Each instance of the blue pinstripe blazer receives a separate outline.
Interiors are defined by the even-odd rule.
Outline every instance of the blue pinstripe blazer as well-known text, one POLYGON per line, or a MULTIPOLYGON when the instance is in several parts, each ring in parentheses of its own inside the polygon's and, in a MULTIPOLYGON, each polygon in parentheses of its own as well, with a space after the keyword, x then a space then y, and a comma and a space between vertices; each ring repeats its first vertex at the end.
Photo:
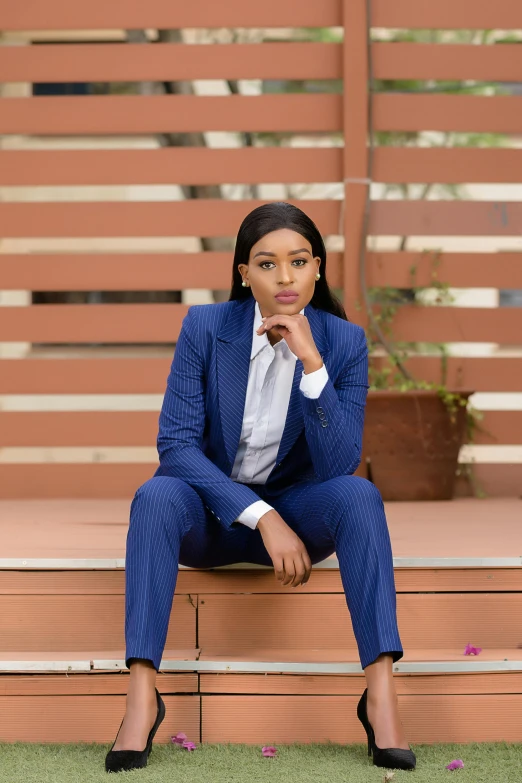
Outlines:
MULTIPOLYGON (((251 353, 255 300, 253 296, 246 299, 213 304, 192 305, 183 321, 171 366, 159 419, 157 446, 160 464, 154 475, 177 476, 192 486, 221 524, 229 528, 244 509, 260 498, 250 488, 230 478, 241 433, 251 353)), ((329 374, 329 379, 318 399, 308 398, 298 389, 303 369, 302 361, 297 359, 287 415, 275 465, 266 482, 266 492, 275 496, 297 482, 316 479, 322 481, 344 474, 352 474, 360 463, 366 400, 368 388, 368 351, 364 328, 308 304, 305 311, 315 343, 329 374)))

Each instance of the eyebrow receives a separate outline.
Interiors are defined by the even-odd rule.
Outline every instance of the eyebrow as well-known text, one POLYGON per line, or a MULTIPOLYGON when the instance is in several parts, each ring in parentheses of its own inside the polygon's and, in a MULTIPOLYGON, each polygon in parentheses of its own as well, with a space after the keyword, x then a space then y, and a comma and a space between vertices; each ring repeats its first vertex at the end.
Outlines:
MULTIPOLYGON (((260 255, 264 255, 274 257, 278 254, 268 251, 260 251, 254 255, 253 259, 260 255)), ((295 250, 289 252, 288 255, 293 255, 299 253, 305 252, 310 254, 311 255, 310 251, 306 248, 302 248, 300 249, 295 250)))

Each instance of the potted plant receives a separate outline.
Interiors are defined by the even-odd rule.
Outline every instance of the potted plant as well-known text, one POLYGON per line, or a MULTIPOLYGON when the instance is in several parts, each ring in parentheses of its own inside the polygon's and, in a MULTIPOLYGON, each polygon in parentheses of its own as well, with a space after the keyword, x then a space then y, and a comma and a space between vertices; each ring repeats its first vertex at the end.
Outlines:
MULTIPOLYGON (((368 288, 366 282, 366 252, 371 193, 368 186, 363 228, 361 235, 359 266, 361 284, 368 324, 366 332, 370 356, 369 381, 362 459, 359 471, 377 485, 384 500, 440 500, 453 498, 456 476, 465 475, 475 496, 485 496, 475 477, 472 463, 459 466, 458 459, 462 443, 472 443, 483 414, 472 406, 469 399, 474 390, 448 388, 446 382, 447 347, 443 344, 428 344, 391 342, 391 326, 396 308, 407 303, 419 306, 449 304, 453 301, 448 285, 439 280, 436 267, 440 262, 440 252, 432 253, 433 267, 429 286, 416 286, 414 278, 409 288, 368 288), (412 349, 426 354, 441 352, 441 381, 437 383, 414 379, 405 366, 405 361, 412 349)), ((369 116, 369 148, 368 179, 372 181, 374 145, 406 145, 433 144, 448 146, 500 145, 505 137, 498 134, 468 134, 446 133, 435 139, 417 132, 400 132, 374 131, 371 110, 369 116)), ((483 44, 496 31, 434 31, 412 30, 387 33, 387 40, 415 42, 457 41, 474 44, 478 33, 483 44)), ((422 80, 376 79, 373 74, 372 47, 369 40, 370 76, 370 91, 419 92, 432 89, 434 84, 422 80)), ((436 89, 456 93, 482 94, 486 91, 503 92, 504 87, 494 84, 451 82, 439 80, 436 89)), ((459 197, 459 188, 452 184, 438 184, 431 182, 421 186, 417 198, 426 199, 432 190, 459 197)), ((385 185, 382 197, 395 190, 404 198, 412 198, 412 186, 406 182, 385 185)), ((408 236, 400 239, 399 250, 405 251, 408 236)), ((411 272, 413 279, 416 272, 414 267, 411 272)))
MULTIPOLYGON (((456 477, 462 473, 466 474, 476 496, 484 496, 470 465, 459 466, 458 459, 462 444, 473 442, 474 434, 483 415, 468 400, 474 390, 452 390, 446 386, 447 348, 444 343, 422 347, 424 351, 439 351, 441 358, 441 381, 437 383, 414 379, 404 365, 411 350, 420 348, 418 343, 391 342, 391 324, 398 306, 412 301, 421 306, 427 306, 427 300, 422 299, 424 292, 437 290, 436 304, 449 304, 453 299, 447 285, 439 281, 435 268, 440 262, 440 253, 431 253, 433 264, 430 286, 417 286, 413 280, 409 289, 381 288, 368 289, 369 309, 369 325, 366 331, 370 356, 369 375, 370 387, 367 402, 361 473, 378 486, 384 500, 440 500, 453 498, 456 477), (379 304, 379 313, 372 312, 375 304, 379 304)), ((412 267, 411 276, 415 275, 417 269, 412 267)))

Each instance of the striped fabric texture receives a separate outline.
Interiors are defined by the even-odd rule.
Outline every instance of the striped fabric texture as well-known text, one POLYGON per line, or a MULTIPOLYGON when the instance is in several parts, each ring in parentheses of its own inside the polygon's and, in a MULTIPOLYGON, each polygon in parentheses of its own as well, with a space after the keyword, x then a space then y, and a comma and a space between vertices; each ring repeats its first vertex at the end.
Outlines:
POLYGON ((363 328, 308 305, 305 310, 316 345, 328 371, 329 380, 318 399, 307 398, 299 389, 303 366, 297 359, 286 421, 275 465, 265 484, 239 484, 230 478, 241 432, 252 342, 252 324, 255 299, 191 307, 184 320, 171 368, 159 421, 158 448, 161 467, 136 492, 131 504, 126 556, 126 607, 125 612, 126 666, 135 658, 147 658, 159 670, 167 635, 179 564, 196 568, 208 568, 240 562, 272 565, 259 530, 234 521, 249 504, 260 499, 270 503, 303 541, 313 564, 336 552, 347 603, 363 669, 383 652, 391 652, 394 662, 404 656, 396 620, 396 596, 391 545, 381 494, 369 480, 352 475, 360 462, 368 375, 368 352, 363 328))
MULTIPOLYGON (((240 562, 248 562, 271 566, 271 561, 259 531, 238 523, 226 529, 210 513, 196 491, 181 479, 157 476, 150 479, 139 488, 132 502, 125 567, 126 581, 126 612, 125 616, 126 666, 130 666, 133 658, 148 659, 159 670, 166 640, 179 563, 194 568, 208 568, 240 562)), ((396 620, 396 593, 391 545, 382 499, 377 488, 365 478, 351 475, 344 475, 321 482, 316 479, 296 484, 270 501, 277 511, 302 540, 314 565, 336 551, 342 581, 362 668, 371 663, 383 652, 391 652, 394 662, 404 656, 396 620)), ((266 487, 260 489, 261 498, 266 498, 266 487)), ((312 628, 309 645, 314 645, 312 628)), ((286 587, 289 592, 300 590, 286 587)))
MULTIPOLYGON (((160 415, 157 443, 160 464, 154 475, 180 478, 195 489, 206 505, 224 527, 229 528, 243 511, 260 497, 247 485, 233 481, 230 477, 241 434, 250 360, 255 300, 252 296, 247 299, 207 305, 192 305, 184 319, 175 351, 160 415)), ((315 343, 330 377, 318 399, 308 398, 298 389, 304 366, 298 358, 296 363, 286 421, 275 465, 265 484, 270 495, 276 495, 295 483, 316 477, 322 481, 341 475, 353 474, 360 462, 365 408, 368 385, 368 351, 363 328, 309 305, 304 308, 315 343)))

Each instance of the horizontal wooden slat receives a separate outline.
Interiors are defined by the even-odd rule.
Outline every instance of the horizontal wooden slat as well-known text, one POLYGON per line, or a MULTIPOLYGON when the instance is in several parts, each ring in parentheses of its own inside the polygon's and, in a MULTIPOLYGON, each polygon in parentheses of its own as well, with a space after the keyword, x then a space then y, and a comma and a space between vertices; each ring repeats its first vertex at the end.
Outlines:
MULTIPOLYGON (((5 82, 63 82, 65 73, 69 82, 96 81, 113 81, 221 79, 342 79, 342 43, 292 42, 278 42, 223 44, 197 44, 155 43, 149 45, 126 43, 47 44, 43 46, 0 46, 0 77, 5 82)), ((427 79, 462 80, 466 79, 509 82, 522 80, 522 65, 517 46, 509 45, 430 44, 401 42, 373 42, 372 47, 374 74, 377 79, 427 79)))
POLYGON ((375 130, 400 131, 440 131, 485 132, 515 134, 522 132, 522 96, 491 96, 428 94, 403 94, 383 93, 375 95, 373 120, 375 130))
MULTIPOLYGON (((116 237, 133 236, 235 236, 244 217, 254 208, 268 202, 264 200, 248 200, 242 201, 213 199, 197 200, 179 201, 115 202, 99 202, 69 203, 63 202, 33 203, 0 203, 0 236, 18 237, 71 236, 83 237, 94 236, 116 237)), ((323 234, 339 234, 340 201, 325 200, 287 200, 298 206, 310 216, 323 234)))
POLYGON ((0 359, 0 394, 109 394, 164 394, 173 352, 168 348, 169 358, 108 358, 50 359, 0 359))
MULTIPOLYGON (((342 147, 322 148, 252 147, 231 149, 185 148, 90 150, 0 150, 0 184, 6 186, 77 185, 198 184, 244 183, 338 182, 342 180, 342 147)), ((387 183, 519 183, 522 179, 522 151, 518 149, 494 148, 415 148, 386 146, 375 148, 372 181, 387 183)))
POLYGON ((459 236, 519 236, 522 232, 522 202, 461 201, 460 200, 428 200, 374 201, 371 208, 369 233, 376 235, 459 236))
MULTIPOLYGON (((342 96, 335 94, 286 94, 253 96, 133 95, 1 98, 0 134, 70 135, 91 135, 210 131, 291 132, 340 132, 342 128, 342 96)), ((491 132, 514 134, 522 132, 522 96, 489 96, 428 94, 391 94, 381 93, 374 96, 374 130, 491 132)))
MULTIPOLYGON (((170 349, 166 349, 169 355, 165 358, 95 358, 61 359, 0 359, 0 394, 164 394, 172 357, 170 349)), ((491 357, 448 357, 447 362, 447 385, 453 389, 473 389, 483 392, 522 392, 522 376, 519 358, 491 357)), ((414 357, 404 363, 412 375, 433 382, 441 382, 441 362, 439 358, 429 357, 414 357)))
POLYGON ((142 343, 171 343, 176 340, 180 330, 182 321, 188 310, 188 305, 159 303, 151 305, 144 304, 88 305, 38 305, 26 308, 16 307, 0 307, 0 336, 6 341, 28 341, 46 343, 89 343, 93 342, 142 343))
MULTIPOLYGON (((0 498, 22 498, 26 499, 55 498, 132 498, 137 487, 152 477, 158 465, 149 463, 139 464, 132 463, 116 464, 28 463, 24 464, 0 464, 0 498)), ((475 474, 485 492, 493 497, 520 497, 522 482, 522 464, 498 463, 481 463, 474 466, 475 474)), ((464 478, 457 481, 456 495, 460 497, 469 497, 472 493, 469 484, 464 478)))
POLYGON ((426 252, 369 252, 367 258, 367 282, 369 286, 388 286, 402 288, 414 286, 428 286, 436 282, 449 284, 453 287, 492 287, 501 289, 522 288, 522 253, 516 252, 475 253, 465 252, 439 252, 426 250, 426 252), (414 269, 416 274, 411 274, 414 269))
POLYGON ((7 82, 63 82, 65 77, 70 82, 113 81, 223 79, 341 79, 342 67, 342 44, 291 41, 248 44, 198 44, 154 43, 147 46, 141 43, 55 44, 40 46, 0 46, 0 80, 7 82))
POLYGON ((57 185, 190 184, 253 183, 334 182, 342 179, 342 148, 293 148, 285 147, 214 149, 198 147, 184 148, 91 150, 0 150, 0 185, 57 185))
MULTIPOLYGON (((62 291, 183 290, 189 288, 230 289, 232 254, 223 252, 189 253, 126 253, 0 254, 0 278, 3 290, 62 291)), ((522 289, 522 252, 473 253, 387 252, 369 252, 367 256, 367 282, 369 286, 388 286, 404 288, 430 285, 435 281, 447 283, 454 287, 492 287, 504 289, 522 289), (415 277, 411 275, 412 268, 416 270, 415 277)), ((341 253, 331 251, 327 257, 327 277, 330 288, 341 288, 343 276, 341 253)))
MULTIPOLYGON (((172 343, 177 339, 183 318, 188 310, 188 305, 159 303, 153 304, 36 305, 27 307, 0 307, 0 336, 4 341, 50 343, 172 343)), ((393 325, 395 339, 409 341, 444 342, 491 342, 519 345, 522 339, 522 308, 492 308, 420 307, 412 305, 399 308, 393 325)))
MULTIPOLYGON (((230 289, 233 254, 222 252, 189 253, 150 253, 48 254, 0 254, 0 278, 3 290, 16 289, 29 289, 37 291, 123 290, 183 290, 189 288, 230 289)), ((342 287, 341 254, 337 252, 328 253, 328 282, 331 287, 342 287)))
MULTIPOLYGON (((339 747, 340 762, 336 768, 331 762, 326 776, 322 768, 318 778, 335 780, 346 777, 346 766, 353 764, 370 765, 371 761, 366 758, 366 734, 356 715, 357 704, 365 684, 360 682, 357 694, 352 696, 334 695, 202 695, 202 743, 240 743, 259 746, 268 737, 273 745, 318 742, 337 750, 336 746, 349 746, 360 742, 364 749, 350 754, 344 747, 339 747)), ((460 743, 465 746, 460 753, 466 760, 465 765, 476 763, 467 761, 472 752, 465 744, 486 742, 521 743, 520 718, 522 711, 522 697, 518 694, 429 695, 425 693, 421 696, 401 696, 399 702, 401 719, 405 733, 419 757, 418 764, 422 763, 422 751, 417 745, 440 743, 460 743)), ((506 770, 517 767, 516 755, 519 750, 513 749, 510 762, 506 762, 506 770)), ((381 772, 374 776, 376 780, 386 780, 385 775, 381 772)), ((324 758, 335 759, 334 753, 324 753, 324 758)), ((313 770, 312 762, 307 768, 308 773, 313 770)))
MULTIPOLYGON (((112 202, 94 202, 0 203, 0 215, 1 237, 54 237, 235 236, 242 220, 251 210, 267 201, 255 200, 195 200, 180 201, 112 202)), ((522 202, 461 201, 449 200, 429 200, 373 201, 371 205, 369 233, 374 235, 459 236, 519 236, 522 232, 522 202)), ((341 210, 341 200, 291 200, 311 217, 324 235, 338 234, 341 210)))
MULTIPOLYGON (((93 693, 98 674, 89 674, 89 694, 81 696, 71 696, 69 691, 63 696, 56 696, 56 689, 52 694, 21 697, 5 695, 0 695, 0 730, 2 742, 53 743, 99 743, 111 747, 126 709, 125 695, 110 696, 93 693)), ((158 689, 162 691, 168 719, 162 722, 155 736, 155 744, 172 745, 173 725, 183 727, 187 736, 198 738, 201 716, 200 699, 199 695, 171 695, 163 689, 170 687, 163 681, 163 671, 158 679, 158 689)), ((78 675, 74 673, 70 676, 62 674, 55 678, 64 681, 76 680, 78 675)), ((45 779, 44 764, 39 762, 39 777, 45 779)), ((126 688, 128 681, 125 675, 111 673, 111 679, 125 678, 126 688)), ((11 680, 14 675, 3 674, 2 681, 11 680)), ((100 748, 100 755, 106 752, 105 748, 100 748)), ((54 675, 45 675, 46 679, 54 675)))
POLYGON ((522 337, 522 308, 470 308, 405 306, 398 309, 392 325, 394 339, 402 341, 453 342, 497 342, 501 344, 521 345, 522 337))
MULTIPOLYGON (((189 308, 186 304, 154 304, 86 305, 37 305, 25 308, 19 307, 0 308, 0 334, 3 340, 17 342, 60 343, 172 343, 177 339, 183 318, 189 308)), ((519 308, 456 308, 403 306, 394 318, 394 335, 397 340, 434 342, 494 342, 519 345, 522 332, 522 313, 519 308)))
MULTIPOLYGON (((226 655, 233 650, 245 654, 258 648, 329 649, 355 649, 356 642, 344 595, 306 594, 294 595, 200 595, 198 606, 198 645, 204 652, 207 648, 217 654, 226 655), (263 616, 270 617, 270 633, 260 620, 263 616)), ((447 594, 403 594, 397 595, 397 617, 404 647, 437 649, 465 647, 470 638, 481 638, 483 647, 516 647, 518 640, 518 629, 508 619, 522 610, 522 593, 504 594, 501 602, 498 594, 477 593, 447 594), (452 614, 452 622, 448 624, 448 613, 452 614)))
MULTIPOLYGON (((395 566, 394 573, 397 592, 485 592, 522 591, 522 569, 510 567, 475 567, 471 566, 435 568, 407 567, 395 566)), ((64 594, 68 595, 97 594, 125 594, 125 573, 123 569, 17 570, 0 570, 0 594, 64 594)), ((176 594, 219 593, 281 593, 289 589, 274 579, 274 573, 265 569, 242 568, 238 563, 237 567, 211 571, 185 568, 179 570, 175 588, 176 594)), ((466 535, 461 512, 465 509, 469 519, 483 519, 485 524, 481 524, 481 538, 488 532, 487 522, 501 515, 504 520, 509 513, 514 519, 518 513, 518 500, 506 498, 501 500, 467 498, 431 506, 434 518, 433 524, 436 530, 439 515, 452 525, 458 523, 461 539, 466 535)), ((54 528, 58 537, 66 529, 74 536, 75 524, 81 524, 74 512, 75 501, 67 500, 42 501, 38 501, 38 528, 43 515, 61 513, 63 522, 54 528), (65 506, 69 513, 64 514, 61 506, 65 506)), ((4 534, 2 555, 17 556, 8 544, 14 533, 10 519, 20 520, 26 530, 32 516, 34 501, 2 501, 0 509, 11 533, 7 539, 4 534), (7 509, 15 504, 23 508, 15 515, 7 509)), ((343 593, 342 580, 338 568, 314 568, 309 582, 300 586, 300 592, 327 593, 343 593)), ((394 540, 404 542, 400 517, 401 511, 386 503, 387 522, 391 527, 392 544, 395 556, 423 556, 416 543, 411 545, 417 552, 398 550, 394 540)), ((87 500, 92 509, 94 504, 130 503, 130 501, 87 500)), ((432 538, 427 537, 424 544, 427 554, 433 555, 432 538)), ((426 519, 426 504, 420 503, 414 508, 426 519)), ((505 553, 510 551, 509 537, 504 537, 505 553)), ((455 556, 455 537, 451 536, 451 553, 455 556)), ((461 553, 469 556, 469 539, 461 553)), ((46 538, 47 551, 53 545, 46 538)), ((425 526, 426 536, 430 536, 429 529, 425 526)), ((188 685, 185 690, 196 690, 188 685)), ((79 545, 78 554, 83 554, 79 545)), ((128 518, 127 513, 121 519, 128 518)))
MULTIPOLYGON (((302 695, 307 694, 357 695, 361 692, 359 676, 355 675, 309 675, 305 678, 283 674, 225 673, 212 673, 202 672, 200 676, 200 690, 207 694, 259 694, 302 695)), ((468 673, 451 673, 423 674, 417 673, 413 675, 394 671, 394 682, 398 696, 450 695, 463 694, 475 695, 479 694, 520 693, 522 686, 522 672, 511 671, 490 673, 475 671, 471 677, 468 673)), ((437 650, 436 653, 408 648, 404 650, 404 655, 401 664, 408 656, 413 661, 423 660, 423 653, 428 655, 431 660, 437 655, 446 660, 445 651, 437 650)), ((503 654, 501 659, 509 655, 513 657, 517 652, 509 649, 498 652, 503 654)), ((452 657, 459 659, 461 651, 452 657)), ((453 652, 447 651, 448 658, 453 652)), ((397 569, 394 576, 397 580, 397 569)))
MULTIPOLYGON (((297 6, 293 0, 266 0, 261 4, 246 3, 242 0, 228 0, 223 4, 210 3, 206 0, 194 0, 190 4, 165 0, 150 0, 145 4, 137 0, 129 0, 124 4, 113 5, 100 0, 92 0, 87 4, 72 4, 64 0, 49 0, 44 4, 31 0, 19 6, 9 0, 1 0, 2 30, 51 30, 123 28, 134 29, 154 27, 162 28, 203 27, 317 27, 342 25, 342 4, 340 0, 324 0, 320 3, 304 0, 297 6)), ((505 28, 522 28, 522 11, 518 0, 498 0, 493 4, 478 4, 472 0, 440 0, 436 5, 429 0, 372 0, 372 25, 383 27, 469 29, 471 23, 475 29, 505 28)))
MULTIPOLYGON (((153 133, 201 131, 226 131, 333 132, 342 130, 342 97, 334 94, 304 95, 240 95, 218 96, 172 95, 133 95, 3 98, 0 120, 0 133, 51 135, 153 133)), ((442 95, 403 95, 381 93, 374 96, 374 130, 420 131, 424 130, 505 133, 522 133, 522 96, 442 95)))
MULTIPOLYGON (((522 65, 518 45, 506 44, 485 45, 467 44, 434 44, 401 42, 373 42, 372 51, 375 78, 381 79, 407 79, 464 80, 513 82, 522 80, 522 65)), ((474 18, 478 8, 473 11, 474 18)))
POLYGON ((233 95, 227 96, 160 95, 125 96, 127 95, 12 98, 1 98, 0 133, 9 134, 67 135, 72 134, 84 135, 210 131, 235 131, 326 132, 339 131, 342 126, 341 118, 342 100, 341 95, 329 94, 304 95, 300 94, 276 94, 256 96, 233 95))
POLYGON ((373 181, 387 183, 450 183, 454 184, 471 183, 519 183, 522 178, 522 150, 503 148, 467 148, 463 147, 447 148, 436 147, 426 148, 390 147, 386 146, 375 149, 374 162, 373 181))
MULTIPOLYGON (((0 600, 0 611, 2 618, 2 653, 20 650, 37 652, 63 650, 73 651, 96 650, 115 650, 125 646, 124 633, 124 597, 116 595, 73 595, 1 595, 0 600)), ((196 647, 196 608, 188 595, 179 595, 174 598, 171 614, 172 619, 166 644, 169 649, 187 649, 196 647)))
POLYGON ((115 6, 96 0, 85 7, 67 4, 66 0, 48 0, 43 8, 36 0, 29 0, 25 7, 25 14, 10 6, 9 0, 2 0, 2 29, 7 30, 46 29, 67 29, 142 28, 225 27, 319 26, 341 24, 341 0, 324 0, 320 5, 311 0, 303 0, 297 9, 292 0, 266 0, 261 7, 246 3, 242 0, 231 0, 219 5, 203 0, 195 0, 189 5, 178 0, 152 0, 145 5, 139 0, 130 0, 115 6))
POLYGON ((522 8, 517 0, 500 0, 494 3, 478 3, 474 0, 440 0, 436 3, 426 0, 372 0, 372 24, 381 27, 397 27, 425 29, 431 28, 462 29, 518 28, 522 26, 522 8))
POLYGON ((34 464, 0 464, 0 498, 22 498, 26 499, 55 498, 122 498, 133 497, 137 487, 152 477, 158 465, 143 463, 103 464, 99 463, 85 464, 62 463, 34 464))
MULTIPOLYGON (((129 681, 127 672, 119 672, 116 677, 112 671, 106 674, 96 673, 94 682, 91 673, 77 673, 70 677, 65 677, 61 674, 23 674, 15 676, 2 676, 2 696, 82 696, 93 695, 93 684, 95 684, 95 695, 126 695, 129 681)), ((198 690, 198 674, 190 672, 163 672, 157 683, 158 690, 162 694, 170 694, 184 692, 194 692, 198 690)))
MULTIPOLYGON (((0 412, 0 447, 42 447, 91 446, 155 446, 158 429, 158 411, 69 411, 30 412, 0 412)), ((485 411, 474 439, 475 444, 502 445, 522 445, 522 411, 495 411, 485 411)))

